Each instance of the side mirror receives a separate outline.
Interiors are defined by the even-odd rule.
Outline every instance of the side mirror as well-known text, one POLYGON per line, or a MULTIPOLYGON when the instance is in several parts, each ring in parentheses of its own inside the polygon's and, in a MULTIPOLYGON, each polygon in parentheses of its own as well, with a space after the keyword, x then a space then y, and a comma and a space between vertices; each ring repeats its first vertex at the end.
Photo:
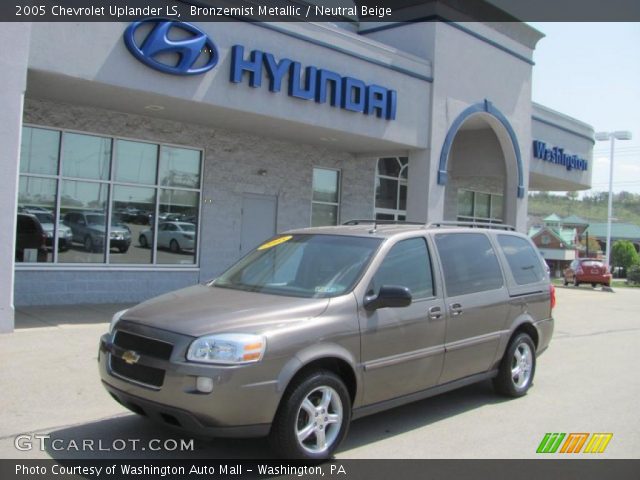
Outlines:
POLYGON ((369 311, 373 311, 377 309, 389 307, 393 308, 406 307, 412 303, 412 297, 410 289, 406 287, 390 285, 382 285, 378 294, 365 297, 364 302, 364 308, 369 311))

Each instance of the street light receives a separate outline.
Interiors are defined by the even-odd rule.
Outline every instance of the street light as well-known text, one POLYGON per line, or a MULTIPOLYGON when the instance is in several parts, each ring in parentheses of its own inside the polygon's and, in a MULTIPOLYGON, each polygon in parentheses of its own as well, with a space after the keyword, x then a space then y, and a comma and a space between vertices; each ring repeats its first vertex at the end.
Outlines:
POLYGON ((594 138, 598 141, 605 141, 610 140, 610 164, 609 187, 608 204, 607 227, 606 250, 606 265, 613 271, 611 267, 611 236, 613 187, 613 176, 614 154, 614 150, 615 140, 631 140, 632 136, 631 132, 627 131, 616 131, 612 132, 597 132, 594 138))

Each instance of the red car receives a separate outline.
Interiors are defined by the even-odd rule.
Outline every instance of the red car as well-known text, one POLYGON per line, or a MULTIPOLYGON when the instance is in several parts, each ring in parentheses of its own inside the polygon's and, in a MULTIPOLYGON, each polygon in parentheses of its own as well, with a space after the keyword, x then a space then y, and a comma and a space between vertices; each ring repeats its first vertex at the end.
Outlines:
POLYGON ((608 268, 601 260, 592 258, 581 258, 573 261, 568 268, 564 269, 564 284, 565 286, 572 282, 574 286, 578 286, 582 283, 589 283, 594 287, 599 284, 606 286, 610 286, 612 276, 608 268))

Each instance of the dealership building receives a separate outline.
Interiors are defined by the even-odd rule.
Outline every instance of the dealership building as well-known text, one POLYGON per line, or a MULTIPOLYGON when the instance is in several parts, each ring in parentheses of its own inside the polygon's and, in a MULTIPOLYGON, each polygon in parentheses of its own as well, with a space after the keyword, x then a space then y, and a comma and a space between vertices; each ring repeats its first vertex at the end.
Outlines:
POLYGON ((9 23, 2 25, 0 63, 3 72, 1 149, 2 199, 4 210, 0 232, 5 250, 0 259, 0 332, 13 330, 14 306, 95 303, 137 302, 171 290, 209 280, 268 237, 289 229, 371 218, 428 222, 456 220, 510 224, 525 232, 528 190, 566 191, 590 188, 592 169, 593 128, 530 100, 534 46, 544 35, 526 24, 428 20, 410 23, 301 23, 201 22, 9 23), (41 255, 23 238, 29 232, 15 232, 21 216, 37 217, 49 239, 46 255, 41 255))

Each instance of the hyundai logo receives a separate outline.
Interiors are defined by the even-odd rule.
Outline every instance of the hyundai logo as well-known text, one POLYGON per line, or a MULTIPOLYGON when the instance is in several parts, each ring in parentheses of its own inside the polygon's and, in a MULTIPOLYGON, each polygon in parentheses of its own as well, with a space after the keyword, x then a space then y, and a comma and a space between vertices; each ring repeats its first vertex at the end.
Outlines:
POLYGON ((208 35, 195 26, 188 23, 172 21, 159 18, 151 18, 132 23, 124 32, 124 41, 128 49, 136 58, 150 67, 165 73, 177 75, 193 75, 205 73, 214 67, 217 63, 219 58, 217 48, 208 35), (137 30, 144 25, 152 25, 151 29, 143 39, 136 35, 137 30), (167 60, 171 54, 177 55, 177 60, 167 60))

